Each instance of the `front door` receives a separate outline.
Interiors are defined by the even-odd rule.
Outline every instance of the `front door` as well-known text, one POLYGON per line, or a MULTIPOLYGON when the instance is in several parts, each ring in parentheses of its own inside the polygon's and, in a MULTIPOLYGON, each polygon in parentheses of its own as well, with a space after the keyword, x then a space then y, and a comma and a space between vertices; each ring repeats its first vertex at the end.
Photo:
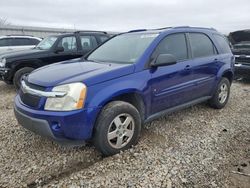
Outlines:
POLYGON ((75 36, 68 36, 61 38, 59 42, 58 40, 57 46, 54 48, 56 49, 60 47, 63 47, 64 51, 60 52, 52 51, 50 55, 49 56, 44 58, 43 61, 45 64, 49 64, 59 62, 68 60, 80 57, 82 56, 78 53, 79 51, 77 45, 77 41, 75 36))
POLYGON ((171 54, 175 56, 177 60, 177 64, 159 67, 151 68, 152 75, 151 84, 151 115, 156 113, 167 109, 173 107, 183 104, 187 102, 191 99, 194 94, 192 89, 196 86, 193 80, 192 70, 189 52, 186 35, 183 32, 178 34, 172 34, 163 39, 158 46, 153 54, 153 58, 158 56, 160 54, 171 54))

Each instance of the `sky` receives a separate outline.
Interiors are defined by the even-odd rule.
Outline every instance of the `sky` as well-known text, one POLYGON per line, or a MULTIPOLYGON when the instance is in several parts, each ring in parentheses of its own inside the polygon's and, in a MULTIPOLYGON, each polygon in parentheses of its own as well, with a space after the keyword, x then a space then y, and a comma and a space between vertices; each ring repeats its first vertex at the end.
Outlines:
POLYGON ((6 19, 8 23, 15 25, 62 28, 86 30, 126 31, 136 29, 149 29, 173 26, 188 26, 211 27, 215 28, 225 34, 235 30, 250 29, 250 0, 163 0, 78 0, 1 0, 0 11, 0 18, 6 19))

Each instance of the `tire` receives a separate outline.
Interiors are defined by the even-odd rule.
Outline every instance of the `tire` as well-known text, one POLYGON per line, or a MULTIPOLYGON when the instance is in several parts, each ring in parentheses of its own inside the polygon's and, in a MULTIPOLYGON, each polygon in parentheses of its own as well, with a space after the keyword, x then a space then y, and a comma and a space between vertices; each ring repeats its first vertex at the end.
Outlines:
POLYGON ((20 69, 15 73, 13 80, 14 86, 16 90, 19 90, 21 82, 21 80, 24 75, 28 75, 30 73, 35 69, 30 67, 29 67, 25 67, 20 69))
POLYGON ((216 109, 220 109, 224 108, 227 103, 229 99, 230 93, 230 89, 231 85, 229 80, 227 78, 223 77, 219 83, 215 92, 213 96, 209 101, 209 103, 211 107, 216 109))
POLYGON ((129 148, 137 143, 141 132, 141 118, 139 113, 137 109, 132 105, 126 102, 120 101, 111 102, 104 107, 101 112, 97 119, 94 132, 93 142, 98 151, 100 151, 104 156, 108 156, 116 154, 120 152, 129 148))

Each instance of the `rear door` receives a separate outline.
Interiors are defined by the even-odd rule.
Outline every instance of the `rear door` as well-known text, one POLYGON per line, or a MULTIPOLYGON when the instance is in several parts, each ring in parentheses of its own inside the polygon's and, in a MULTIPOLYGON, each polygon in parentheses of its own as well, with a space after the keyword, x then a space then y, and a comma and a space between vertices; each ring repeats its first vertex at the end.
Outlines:
POLYGON ((193 91, 195 93, 192 95, 193 99, 209 96, 210 96, 214 85, 218 69, 218 53, 216 48, 209 36, 203 33, 188 33, 188 38, 189 40, 192 57, 192 63, 190 64, 192 71, 193 80, 196 82, 196 86, 193 91))
POLYGON ((193 91, 195 84, 190 66, 191 66, 190 56, 185 33, 178 33, 169 35, 164 39, 160 43, 153 54, 154 59, 160 54, 171 54, 175 56, 177 60, 177 64, 159 67, 155 68, 151 68, 152 75, 151 86, 152 93, 151 102, 151 115, 156 113, 167 109, 173 107, 186 103, 192 99, 194 94, 193 91))

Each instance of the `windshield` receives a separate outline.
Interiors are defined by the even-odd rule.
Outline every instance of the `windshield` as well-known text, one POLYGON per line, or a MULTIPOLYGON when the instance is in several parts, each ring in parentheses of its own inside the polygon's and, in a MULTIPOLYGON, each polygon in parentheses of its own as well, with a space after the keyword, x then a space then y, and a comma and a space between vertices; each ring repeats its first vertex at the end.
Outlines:
POLYGON ((43 50, 47 50, 51 48, 57 39, 59 37, 54 36, 50 36, 46 38, 41 41, 36 47, 37 48, 43 50))
POLYGON ((125 64, 132 64, 136 62, 141 56, 146 49, 150 44, 158 35, 159 34, 124 34, 115 37, 105 43, 88 56, 87 60, 91 61, 104 62, 118 63, 125 64))

